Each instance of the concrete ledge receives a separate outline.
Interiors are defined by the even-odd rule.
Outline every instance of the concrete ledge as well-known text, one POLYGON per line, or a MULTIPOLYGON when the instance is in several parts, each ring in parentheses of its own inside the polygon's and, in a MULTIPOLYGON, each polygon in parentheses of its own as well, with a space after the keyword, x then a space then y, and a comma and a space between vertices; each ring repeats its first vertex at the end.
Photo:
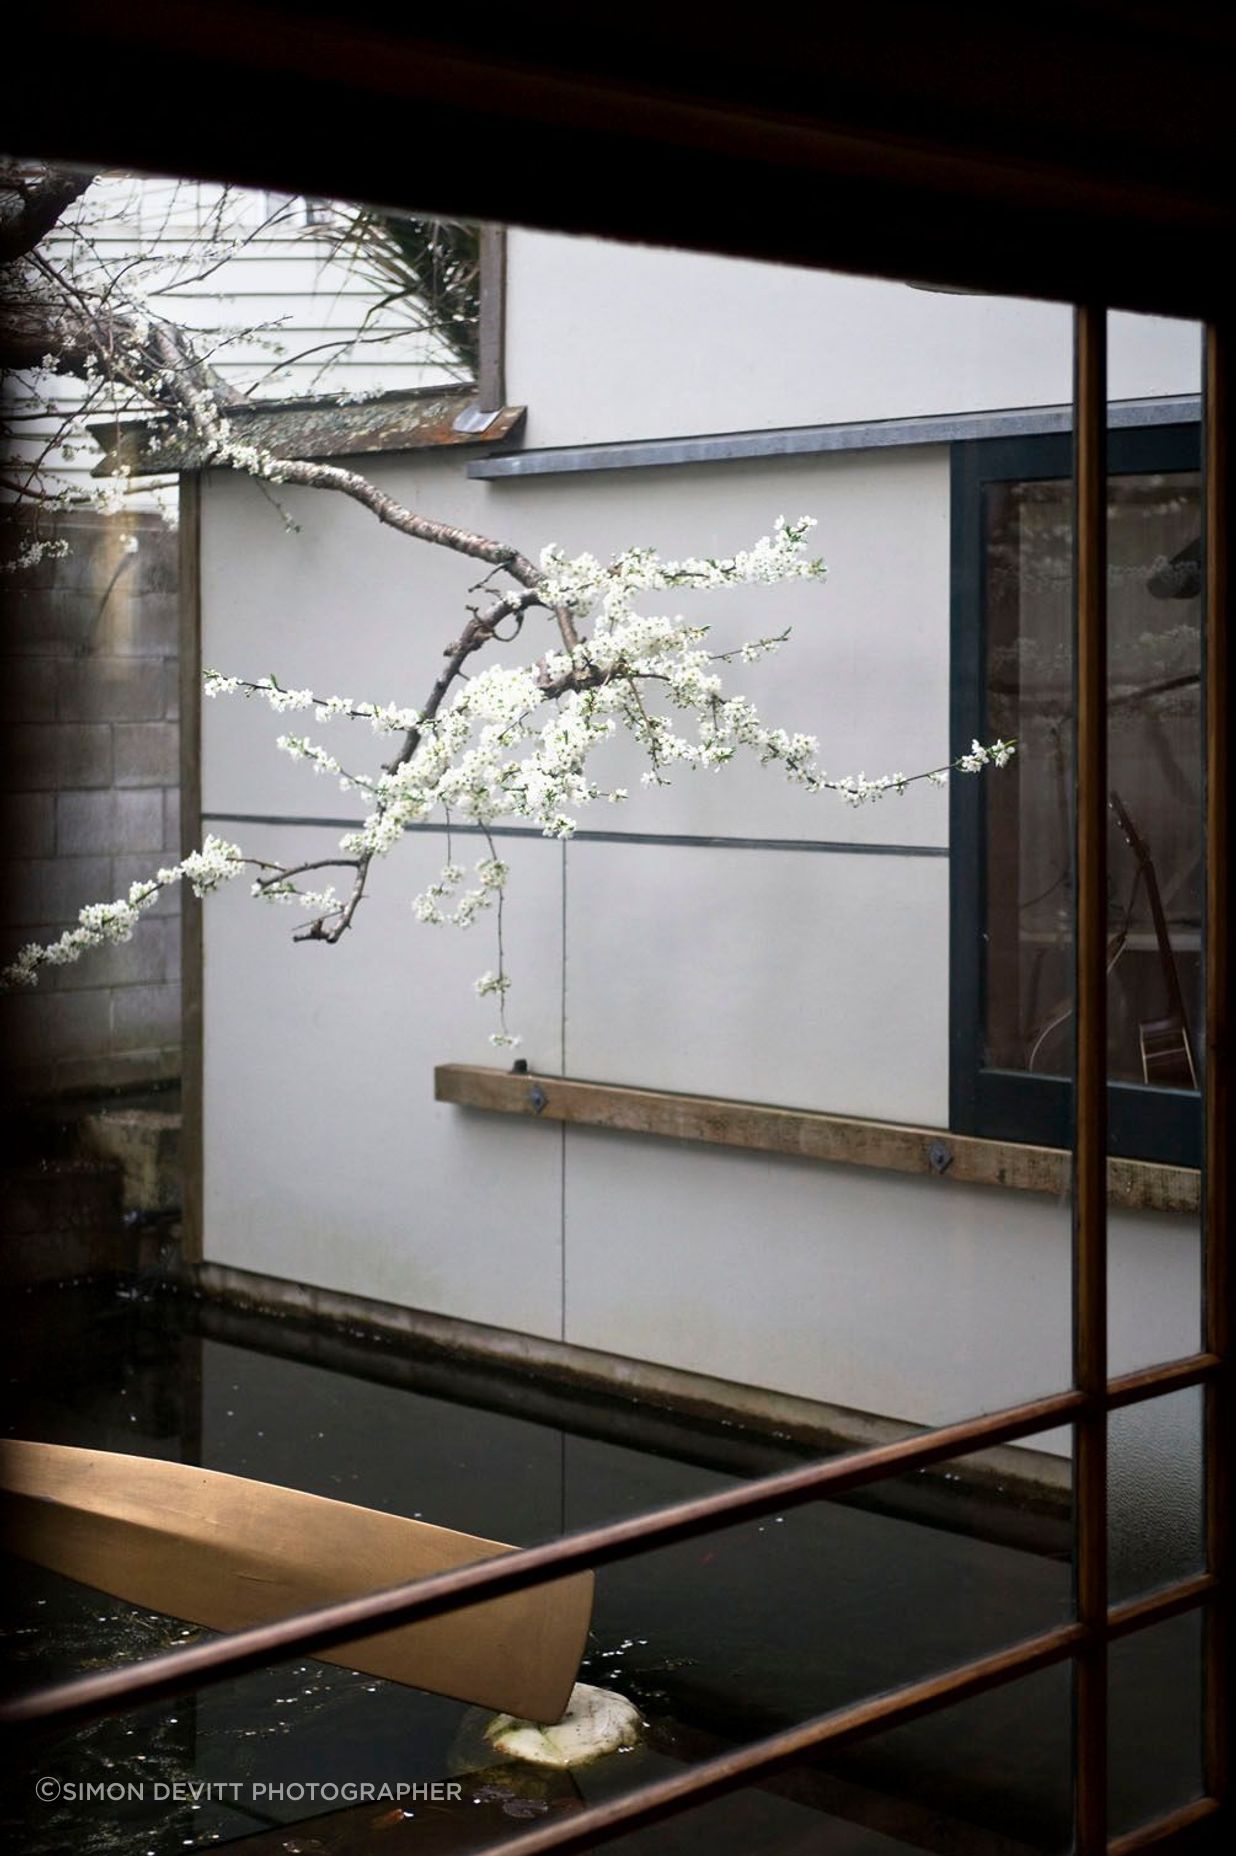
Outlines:
MULTIPOLYGON (((409 1350, 518 1372, 586 1394, 625 1401, 655 1412, 824 1455, 877 1446, 920 1434, 927 1427, 788 1394, 567 1343, 299 1283, 208 1261, 182 1267, 181 1281, 210 1300, 251 1309, 316 1328, 332 1327, 356 1336, 407 1343, 409 1350)), ((977 1452, 913 1479, 950 1495, 982 1495, 1001 1506, 1024 1508, 1060 1521, 1071 1502, 1071 1461, 1065 1456, 1015 1445, 977 1452)))

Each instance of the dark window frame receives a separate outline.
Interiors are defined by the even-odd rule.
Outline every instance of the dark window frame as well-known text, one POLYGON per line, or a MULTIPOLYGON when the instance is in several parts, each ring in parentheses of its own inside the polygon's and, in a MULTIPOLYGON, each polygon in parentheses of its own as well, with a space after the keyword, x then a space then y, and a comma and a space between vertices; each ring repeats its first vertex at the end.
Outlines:
MULTIPOLYGON (((983 1062, 986 971, 983 940, 986 918, 986 782, 977 778, 950 781, 950 1127, 957 1132, 1006 1141, 1065 1148, 1073 1146, 1073 1084, 1071 1078, 1037 1075, 989 1066, 983 1062)), ((1073 438, 1067 433, 960 441, 950 446, 951 594, 950 738, 954 757, 966 751, 973 739, 991 740, 985 701, 986 656, 984 487, 992 482, 1071 477, 1073 470, 1073 438)), ((1109 1152, 1116 1156, 1194 1167, 1201 1166, 1201 1099, 1196 1092, 1119 1082, 1108 1084, 1109 1152)), ((1201 436, 1196 422, 1109 431, 1107 468, 1110 475, 1201 469, 1201 436)))

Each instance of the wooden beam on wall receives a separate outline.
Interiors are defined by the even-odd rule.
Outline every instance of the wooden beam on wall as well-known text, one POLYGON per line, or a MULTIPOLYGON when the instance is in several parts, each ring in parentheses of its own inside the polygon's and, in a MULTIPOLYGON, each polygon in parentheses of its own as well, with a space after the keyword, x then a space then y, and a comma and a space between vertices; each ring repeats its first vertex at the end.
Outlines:
MULTIPOLYGON (((949 1131, 748 1102, 500 1070, 486 1066, 450 1063, 435 1068, 435 1099, 465 1107, 575 1125, 784 1155, 790 1157, 1064 1197, 1070 1190, 1072 1157, 1067 1150, 962 1136, 949 1131)), ((1197 1215, 1200 1201, 1199 1173, 1191 1169, 1110 1157, 1107 1174, 1109 1204, 1120 1208, 1197 1215)))

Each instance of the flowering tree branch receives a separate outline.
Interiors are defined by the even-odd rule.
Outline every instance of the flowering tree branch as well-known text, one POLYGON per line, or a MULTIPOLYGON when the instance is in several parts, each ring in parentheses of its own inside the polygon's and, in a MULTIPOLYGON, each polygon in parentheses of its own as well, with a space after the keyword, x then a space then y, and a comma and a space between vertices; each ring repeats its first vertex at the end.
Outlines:
MULTIPOLYGON (((515 1044, 504 1017, 508 988, 502 914, 508 867, 495 853, 490 829, 501 819, 527 820, 548 837, 569 838, 581 809, 597 801, 622 803, 626 790, 602 787, 591 771, 598 749, 621 731, 633 739, 647 763, 643 783, 665 785, 678 769, 715 771, 748 755, 811 793, 830 792, 857 806, 905 790, 916 779, 947 779, 947 765, 916 774, 828 776, 814 736, 773 727, 731 682, 734 667, 752 665, 787 643, 788 631, 718 653, 707 650, 708 626, 656 612, 660 594, 700 594, 823 579, 824 563, 805 552, 812 519, 778 520, 772 534, 731 557, 666 561, 652 549, 630 548, 606 563, 549 546, 536 562, 515 547, 410 509, 354 469, 276 454, 241 437, 232 416, 246 398, 220 377, 203 345, 151 308, 131 278, 90 265, 57 264, 34 248, 21 256, 0 317, 0 347, 83 379, 90 395, 104 391, 161 413, 169 440, 187 442, 205 464, 245 475, 264 486, 290 485, 342 495, 403 536, 474 558, 488 569, 476 593, 505 578, 448 643, 419 709, 357 700, 209 670, 204 692, 266 702, 278 715, 311 712, 317 723, 366 724, 393 747, 376 772, 357 772, 307 735, 283 733, 277 747, 361 797, 367 813, 330 857, 284 863, 247 857, 239 847, 211 835, 193 855, 131 887, 126 897, 82 909, 76 926, 49 944, 30 943, 0 975, 5 985, 33 984, 44 967, 63 964, 104 943, 126 940, 163 889, 183 879, 201 896, 248 870, 255 898, 295 908, 305 919, 292 938, 336 944, 353 925, 373 868, 414 827, 437 815, 479 828, 488 844, 471 877, 452 859, 412 905, 420 921, 468 926, 491 909, 497 930, 498 967, 476 981, 479 996, 496 998, 501 1021, 494 1043, 515 1044), (517 638, 535 608, 550 619, 552 644, 536 661, 517 667, 476 661, 492 644, 517 638), (330 870, 349 874, 344 891, 306 886, 303 879, 330 870)), ((961 773, 1005 764, 1014 747, 1002 741, 973 748, 951 765, 961 773)))
POLYGON ((825 566, 804 552, 811 521, 777 523, 773 535, 733 558, 666 563, 651 550, 630 550, 607 564, 546 548, 535 587, 497 600, 469 621, 420 711, 286 687, 270 676, 255 680, 206 671, 205 694, 261 700, 279 714, 311 712, 318 723, 366 722, 377 735, 402 736, 400 746, 375 775, 348 770, 335 754, 301 734, 281 734, 277 747, 362 797, 370 809, 360 827, 342 837, 339 855, 286 864, 247 858, 237 846, 210 837, 199 854, 131 890, 127 899, 83 911, 78 927, 47 948, 32 943, 3 974, 8 983, 33 983, 41 966, 70 960, 103 940, 126 939, 159 889, 184 877, 200 895, 250 868, 256 898, 295 907, 308 918, 293 938, 337 942, 352 924, 374 862, 390 853, 408 829, 437 813, 478 826, 488 837, 488 855, 477 862, 471 888, 464 867, 451 861, 412 904, 421 922, 469 927, 484 910, 496 909, 499 967, 477 981, 478 994, 498 1000, 501 1026, 493 1042, 515 1044, 505 1020, 506 974, 501 914, 508 867, 495 853, 489 827, 504 817, 533 821, 549 837, 568 838, 576 828, 575 812, 598 800, 621 803, 625 789, 603 789, 588 773, 590 759, 621 727, 647 756, 646 784, 666 784, 674 767, 716 771, 744 752, 811 792, 833 792, 855 806, 906 790, 913 781, 1007 764, 1013 743, 974 744, 957 762, 919 774, 831 777, 819 766, 816 737, 768 726, 748 698, 725 688, 723 673, 735 660, 752 664, 787 642, 786 632, 721 654, 706 651, 707 626, 635 611, 647 592, 686 588, 703 591, 822 578, 825 566), (569 652, 555 647, 535 664, 514 668, 494 663, 455 689, 465 661, 491 640, 503 618, 520 623, 531 604, 569 615, 578 640, 569 652), (303 877, 338 868, 352 873, 348 893, 304 887, 303 877))

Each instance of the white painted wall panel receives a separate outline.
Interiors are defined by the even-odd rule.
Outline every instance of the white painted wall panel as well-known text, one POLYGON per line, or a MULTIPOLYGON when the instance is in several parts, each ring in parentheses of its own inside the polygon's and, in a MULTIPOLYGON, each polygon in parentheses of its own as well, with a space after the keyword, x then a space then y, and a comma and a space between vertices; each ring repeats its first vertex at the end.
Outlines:
MULTIPOLYGON (((1070 1383, 1070 1206, 1038 1195, 939 1182, 571 1128, 566 1149, 567 1334, 586 1345, 879 1414, 935 1425, 1035 1397, 1070 1383)), ((1183 1356, 1198 1345, 1198 1247, 1182 1220, 1117 1211, 1111 1229, 1111 1371, 1183 1356)), ((1148 1434, 1184 1449, 1180 1410, 1164 1408, 1148 1434)), ((1036 1438, 1036 1445, 1067 1453, 1068 1432, 1036 1438)))
MULTIPOLYGON (((446 1052, 488 1062, 492 1009, 473 996, 471 980, 495 961, 484 921, 463 933, 416 923, 407 904, 413 886, 406 861, 401 882, 378 870, 358 928, 335 948, 290 945, 294 914, 250 900, 241 882, 213 897, 205 912, 205 1254, 209 1260, 543 1335, 560 1333, 560 1138, 559 1130, 470 1116, 433 1102, 432 1067, 446 1052)), ((538 841, 519 848, 506 929, 511 961, 521 973, 521 1018, 530 1050, 543 1065, 558 1060, 561 951, 561 852, 538 841)), ((254 854, 330 854, 329 833, 249 829, 244 839, 254 854)))
POLYGON ((848 1169, 572 1129, 567 1140, 568 1332, 573 1341, 894 1417, 941 1423, 1060 1388, 1069 1378, 1069 1219, 1067 1209, 1038 1198, 848 1169))
POLYGON ((1109 1351, 1111 1372, 1117 1375, 1186 1356, 1201 1348, 1202 1295, 1200 1226, 1197 1219, 1145 1212, 1113 1211, 1109 1217, 1109 1351))
MULTIPOLYGON (((589 551, 604 559, 635 543, 659 548, 666 556, 730 554, 770 532, 779 514, 816 516, 810 549, 828 564, 826 580, 650 601, 645 610, 687 612, 713 628, 709 647, 719 651, 791 627, 790 643, 755 667, 731 667, 726 684, 746 693, 772 724, 819 735, 822 765, 833 775, 923 770, 948 755, 949 551, 949 465, 945 446, 814 458, 775 459, 725 465, 490 482, 482 516, 491 531, 536 548, 552 538, 572 553, 589 551)), ((947 845, 948 795, 926 783, 897 798, 855 810, 831 795, 808 795, 750 759, 705 776, 675 769, 671 786, 649 793, 638 788, 645 761, 618 750, 599 761, 607 784, 627 786, 630 800, 579 821, 606 829, 886 843, 947 845)))
POLYGON ((946 860, 872 855, 578 843, 568 847, 566 1029, 567 1072, 586 1078, 934 1125, 947 1124, 948 982, 948 876, 946 860))
MULTIPOLYGON (((918 290, 906 285, 748 261, 588 241, 520 229, 509 238, 508 391, 530 407, 528 443, 550 445, 892 418, 933 413, 1066 403, 1071 399, 1070 312, 1064 305, 918 290)), ((1197 392, 1199 376, 1197 325, 1121 315, 1113 323, 1110 389, 1116 399, 1197 392)))

